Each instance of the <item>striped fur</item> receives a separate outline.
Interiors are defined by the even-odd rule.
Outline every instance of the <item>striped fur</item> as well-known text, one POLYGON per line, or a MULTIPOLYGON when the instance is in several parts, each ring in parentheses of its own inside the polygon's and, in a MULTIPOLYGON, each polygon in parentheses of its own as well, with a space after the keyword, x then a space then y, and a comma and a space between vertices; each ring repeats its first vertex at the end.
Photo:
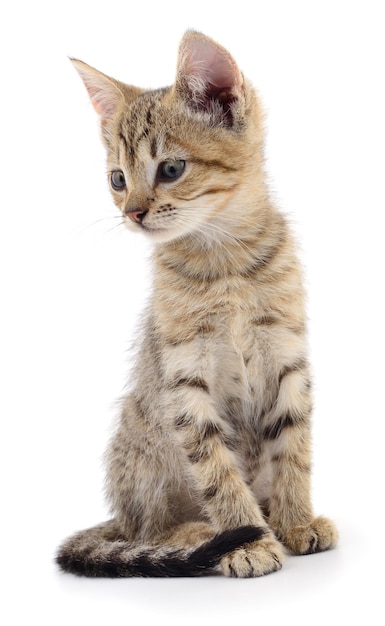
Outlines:
POLYGON ((312 404, 301 271, 293 239, 284 217, 271 202, 265 183, 261 108, 255 92, 226 50, 202 34, 188 31, 181 42, 175 86, 150 92, 115 81, 81 62, 74 61, 100 117, 113 198, 129 228, 146 233, 153 241, 153 292, 145 320, 130 392, 123 403, 120 423, 107 451, 107 483, 113 521, 70 538, 60 549, 57 562, 65 570, 92 576, 191 575, 211 571, 219 562, 225 575, 240 577, 259 576, 281 568, 284 546, 297 555, 328 549, 336 544, 337 533, 331 521, 314 517, 310 500, 310 423, 312 404))

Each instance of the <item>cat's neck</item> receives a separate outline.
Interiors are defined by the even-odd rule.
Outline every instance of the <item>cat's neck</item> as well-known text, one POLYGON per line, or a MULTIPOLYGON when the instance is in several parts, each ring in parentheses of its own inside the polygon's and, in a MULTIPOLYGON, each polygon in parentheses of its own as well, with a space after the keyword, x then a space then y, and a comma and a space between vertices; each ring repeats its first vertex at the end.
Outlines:
POLYGON ((265 265, 269 258, 287 237, 287 228, 285 219, 269 204, 254 213, 244 215, 231 229, 223 227, 207 228, 207 232, 195 232, 170 242, 160 244, 155 248, 154 257, 157 268, 161 271, 163 267, 186 279, 211 282, 215 280, 232 276, 249 276, 261 266, 265 265))

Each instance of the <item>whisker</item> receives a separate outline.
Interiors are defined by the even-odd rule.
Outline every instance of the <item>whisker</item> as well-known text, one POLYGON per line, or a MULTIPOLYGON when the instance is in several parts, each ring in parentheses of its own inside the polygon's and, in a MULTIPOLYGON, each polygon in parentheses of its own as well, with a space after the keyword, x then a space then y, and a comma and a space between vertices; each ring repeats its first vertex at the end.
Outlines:
POLYGON ((114 232, 121 227, 125 228, 125 225, 123 219, 122 221, 116 224, 115 224, 106 231, 108 233, 114 232))
POLYGON ((93 228, 100 224, 100 223, 112 220, 118 219, 122 220, 122 216, 120 215, 110 215, 112 216, 108 216, 94 220, 91 222, 75 230, 74 230, 72 234, 76 237, 79 237, 92 228, 93 228))
POLYGON ((108 229, 104 234, 104 240, 108 240, 109 241, 113 239, 117 235, 124 231, 126 231, 126 227, 124 222, 122 218, 120 222, 115 224, 109 228, 108 229))

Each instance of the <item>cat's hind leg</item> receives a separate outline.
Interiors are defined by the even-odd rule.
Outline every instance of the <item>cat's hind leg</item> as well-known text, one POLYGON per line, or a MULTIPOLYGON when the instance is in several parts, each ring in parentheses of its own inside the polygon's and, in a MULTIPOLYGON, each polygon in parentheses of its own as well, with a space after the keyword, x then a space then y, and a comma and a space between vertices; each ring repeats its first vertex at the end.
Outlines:
POLYGON ((192 521, 180 524, 170 530, 164 537, 164 544, 169 545, 183 549, 195 548, 212 539, 216 534, 213 526, 206 522, 192 521))

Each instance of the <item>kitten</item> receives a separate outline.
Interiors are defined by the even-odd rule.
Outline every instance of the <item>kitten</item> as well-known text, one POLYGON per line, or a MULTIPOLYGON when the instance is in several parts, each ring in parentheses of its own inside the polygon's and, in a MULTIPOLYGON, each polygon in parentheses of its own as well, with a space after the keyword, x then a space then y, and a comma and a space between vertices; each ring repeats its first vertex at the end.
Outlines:
POLYGON ((128 228, 144 233, 155 242, 153 257, 154 284, 129 393, 123 402, 120 423, 107 452, 107 488, 113 519, 76 535, 62 545, 56 560, 63 570, 85 576, 188 576, 212 573, 218 566, 226 576, 255 577, 281 569, 285 546, 292 554, 309 554, 334 547, 338 534, 332 521, 313 515, 310 497, 310 445, 311 385, 307 354, 303 287, 295 247, 285 220, 270 200, 264 175, 262 114, 256 93, 226 49, 200 33, 188 31, 180 44, 176 81, 172 87, 150 91, 123 84, 77 60, 73 60, 100 118, 102 138, 107 150, 109 179, 113 198, 128 228))

